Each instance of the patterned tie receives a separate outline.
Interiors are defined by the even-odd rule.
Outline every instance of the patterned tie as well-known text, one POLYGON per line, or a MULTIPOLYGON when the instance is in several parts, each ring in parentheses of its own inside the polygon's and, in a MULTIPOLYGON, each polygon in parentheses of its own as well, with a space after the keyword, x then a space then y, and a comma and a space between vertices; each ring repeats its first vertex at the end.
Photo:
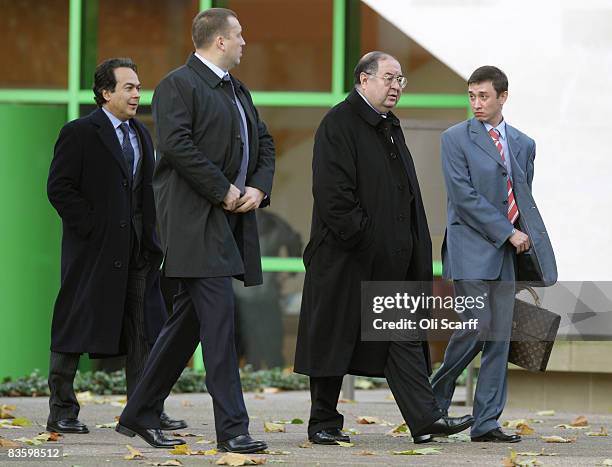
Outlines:
POLYGON ((128 123, 124 122, 120 124, 120 128, 123 134, 123 140, 121 148, 124 156, 128 165, 130 178, 133 176, 134 159, 135 159, 134 149, 131 143, 129 135, 129 127, 128 123))
MULTIPOLYGON (((513 225, 519 216, 518 206, 516 204, 511 181, 508 175, 507 180, 508 203, 507 216, 508 219, 513 225)), ((505 157, 502 144, 499 139, 499 134, 497 130, 493 128, 489 129, 489 133, 493 140, 495 145, 498 150, 505 165, 505 157)))

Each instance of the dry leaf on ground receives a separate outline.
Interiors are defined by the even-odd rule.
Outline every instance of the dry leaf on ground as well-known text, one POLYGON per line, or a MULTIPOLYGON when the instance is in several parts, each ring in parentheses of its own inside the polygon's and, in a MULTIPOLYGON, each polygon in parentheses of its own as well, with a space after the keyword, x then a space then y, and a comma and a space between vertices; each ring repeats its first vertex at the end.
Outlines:
POLYGON ((373 456, 377 454, 374 451, 364 450, 355 455, 364 456, 373 456))
POLYGON ((218 465, 238 466, 251 465, 260 465, 266 463, 266 458, 261 457, 254 457, 241 454, 234 453, 230 453, 223 456, 215 462, 218 465))
POLYGON ((184 407, 194 407, 194 404, 191 402, 186 400, 182 400, 184 401, 181 401, 181 406, 184 407))
POLYGON ((502 459, 502 467, 521 467, 536 466, 540 466, 544 464, 535 459, 520 459, 516 456, 520 455, 511 449, 510 456, 502 459))
POLYGON ((0 407, 0 419, 13 419, 15 418, 13 414, 11 412, 15 411, 17 406, 13 405, 9 405, 1 404, 0 407))
POLYGON ((379 424, 383 421, 380 418, 371 416, 359 416, 357 419, 357 423, 360 424, 379 424))
POLYGON ((420 449, 415 449, 400 451, 393 451, 394 456, 395 455, 425 455, 440 454, 441 452, 439 449, 435 448, 424 448, 420 449))
POLYGON ((277 451, 269 450, 265 450, 260 452, 263 454, 274 455, 288 455, 292 453, 288 451, 277 451))
POLYGON ((353 428, 343 428, 341 431, 348 434, 353 435, 357 435, 361 434, 361 432, 353 428))
POLYGON ((515 433, 518 435, 524 436, 531 435, 535 433, 535 430, 528 425, 529 424, 524 423, 519 425, 517 430, 515 433))
POLYGON ((349 448, 354 446, 354 443, 350 442, 348 442, 336 441, 336 444, 342 447, 349 448))
POLYGON ((568 424, 558 424, 560 425, 555 425, 554 428, 568 429, 571 430, 579 430, 583 429, 590 428, 590 426, 575 426, 568 424))
POLYGON ((283 391, 279 388, 275 387, 265 387, 267 388, 263 388, 263 393, 266 394, 275 394, 283 391))
POLYGON ((0 448, 14 448, 21 447, 21 445, 11 440, 0 437, 0 448))
POLYGON ((95 425, 97 429, 98 428, 109 428, 113 429, 116 427, 117 423, 116 420, 115 422, 100 424, 95 425))
POLYGON ((584 416, 578 416, 572 421, 570 425, 574 427, 585 427, 589 425, 588 419, 584 416))
POLYGON ((608 436, 608 432, 606 428, 602 426, 599 432, 588 432, 587 431, 586 436, 591 436, 595 437, 602 436, 608 436))
POLYGON ((576 441, 576 437, 570 438, 566 438, 558 436, 542 436, 541 439, 547 443, 572 443, 576 441))
POLYGON ((356 404, 356 401, 352 399, 339 399, 338 403, 349 404, 356 404))
POLYGON ((606 466, 612 466, 612 459, 605 459, 603 460, 601 465, 606 466))
POLYGON ((18 417, 20 418, 15 418, 11 420, 11 425, 21 427, 28 427, 32 426, 32 422, 28 419, 24 417, 18 417))
POLYGON ((544 411, 540 411, 536 412, 536 415, 541 416, 554 416, 556 412, 554 411, 556 410, 542 410, 544 411))
POLYGON ((178 460, 174 459, 163 462, 147 462, 146 465, 155 466, 180 466, 184 465, 178 460))
POLYGON ((138 450, 134 448, 130 445, 126 445, 127 448, 129 452, 128 454, 124 456, 125 461, 126 460, 135 460, 144 459, 144 455, 138 450))
POLYGON ((192 451, 191 450, 190 446, 187 444, 181 444, 183 445, 178 445, 173 448, 169 452, 174 455, 190 455, 192 451))
POLYGON ((410 436, 411 434, 406 424, 407 423, 402 423, 385 433, 385 435, 396 437, 399 437, 410 436))
POLYGON ((313 445, 310 441, 306 441, 298 446, 300 448, 312 448, 313 446, 313 445))
POLYGON ((213 444, 214 442, 214 441, 206 439, 201 439, 197 441, 196 440, 196 444, 213 444))
POLYGON ((198 434, 186 432, 174 432, 170 435, 177 437, 203 437, 206 435, 202 434, 198 434))
POLYGON ((285 426, 282 424, 270 422, 264 422, 264 431, 268 433, 285 432, 285 426))

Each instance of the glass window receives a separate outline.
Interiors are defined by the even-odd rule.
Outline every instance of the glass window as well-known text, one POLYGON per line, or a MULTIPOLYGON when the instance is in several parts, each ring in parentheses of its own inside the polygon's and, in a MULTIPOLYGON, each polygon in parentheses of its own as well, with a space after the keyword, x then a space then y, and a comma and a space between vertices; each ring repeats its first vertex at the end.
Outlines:
POLYGON ((0 55, 6 65, 0 75, 0 87, 9 88, 36 88, 63 89, 67 88, 68 61, 68 40, 69 0, 0 0, 0 29, 6 37, 0 43, 0 55))
MULTIPOLYGON (((92 47, 97 49, 96 59, 94 65, 110 57, 130 57, 137 64, 141 83, 145 89, 153 89, 168 72, 184 64, 188 56, 194 50, 191 38, 191 23, 199 8, 199 0, 134 0, 127 2, 123 0, 105 0, 98 3, 97 20, 90 23, 86 20, 83 33, 84 39, 84 57, 90 56, 92 47)), ((84 64, 84 88, 90 88, 93 81, 93 72, 92 63, 84 64)), ((83 17, 87 18, 86 10, 83 17)))
POLYGON ((411 93, 465 93, 467 88, 466 81, 430 53, 424 48, 368 6, 362 2, 360 12, 361 23, 360 46, 360 56, 372 50, 378 50, 386 52, 397 58, 401 65, 403 73, 408 79, 408 84, 404 92, 411 93))
POLYGON ((333 0, 228 0, 222 5, 235 11, 243 28, 243 34, 246 44, 242 61, 233 73, 252 90, 273 91, 321 91, 326 92, 331 90, 332 51, 332 22, 333 0))

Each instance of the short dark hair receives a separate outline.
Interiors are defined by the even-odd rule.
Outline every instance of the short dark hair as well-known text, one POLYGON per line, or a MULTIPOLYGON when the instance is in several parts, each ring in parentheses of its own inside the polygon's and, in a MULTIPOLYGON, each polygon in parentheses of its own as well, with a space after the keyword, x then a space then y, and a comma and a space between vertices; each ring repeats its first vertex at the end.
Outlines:
POLYGON ((228 32, 229 28, 229 24, 228 20, 231 16, 237 19, 236 13, 230 9, 222 8, 210 8, 197 14, 193 20, 192 25, 192 40, 196 49, 209 46, 217 35, 221 35, 225 36, 228 32))
POLYGON ((95 101, 98 107, 102 107, 106 102, 106 101, 102 94, 104 90, 107 90, 113 92, 117 84, 114 70, 117 68, 129 68, 136 72, 137 72, 137 65, 129 58, 112 58, 104 61, 97 66, 95 71, 93 88, 95 101))
POLYGON ((468 81, 468 85, 490 81, 491 81, 498 97, 502 93, 508 91, 508 81, 507 77, 503 71, 496 67, 486 65, 488 66, 482 66, 475 70, 469 78, 468 81))
POLYGON ((378 69, 378 61, 394 57, 384 52, 378 51, 373 51, 365 54, 359 61, 356 66, 354 70, 354 86, 360 84, 360 76, 362 72, 373 75, 377 73, 378 69))

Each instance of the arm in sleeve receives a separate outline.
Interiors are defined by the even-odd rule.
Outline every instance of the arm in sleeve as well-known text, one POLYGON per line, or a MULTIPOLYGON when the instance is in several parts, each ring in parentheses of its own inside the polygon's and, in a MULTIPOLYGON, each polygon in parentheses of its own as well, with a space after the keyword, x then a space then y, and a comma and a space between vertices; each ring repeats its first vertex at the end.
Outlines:
MULTIPOLYGON (((248 178, 246 185, 260 190, 266 195, 260 204, 260 208, 269 205, 272 188, 273 178, 275 167, 275 150, 273 138, 269 133, 265 123, 260 119, 256 108, 253 106, 257 120, 258 151, 256 168, 248 178)), ((250 96, 248 100, 252 103, 250 96)))
MULTIPOLYGON (((162 153, 164 158, 195 191, 215 205, 221 204, 230 187, 230 183, 219 168, 207 158, 193 142, 193 95, 194 89, 187 83, 180 82, 177 77, 163 79, 155 91, 152 104, 153 116, 156 125, 158 150, 162 153)), ((205 111, 203 108, 197 111, 205 111)))
POLYGON ((71 123, 62 128, 54 148, 54 155, 50 167, 47 185, 47 193, 49 201, 67 226, 75 231, 80 237, 87 238, 94 226, 95 218, 91 204, 83 195, 80 188, 83 158, 83 149, 76 131, 71 123))
POLYGON ((463 222, 477 231, 486 239, 499 248, 504 244, 511 234, 513 227, 509 220, 485 198, 476 190, 472 183, 468 165, 465 156, 459 147, 452 139, 449 134, 443 133, 441 140, 442 167, 448 195, 463 222))
POLYGON ((355 164, 355 149, 353 143, 349 141, 344 129, 340 128, 331 118, 326 118, 316 134, 313 155, 313 193, 315 209, 341 246, 347 249, 363 248, 368 245, 373 232, 373 227, 371 221, 363 208, 358 197, 357 176, 357 168, 355 164))
POLYGON ((535 141, 532 140, 532 145, 529 156, 527 162, 527 173, 526 171, 527 182, 530 190, 530 192, 532 188, 532 184, 534 176, 534 162, 536 154, 536 146, 535 141))

